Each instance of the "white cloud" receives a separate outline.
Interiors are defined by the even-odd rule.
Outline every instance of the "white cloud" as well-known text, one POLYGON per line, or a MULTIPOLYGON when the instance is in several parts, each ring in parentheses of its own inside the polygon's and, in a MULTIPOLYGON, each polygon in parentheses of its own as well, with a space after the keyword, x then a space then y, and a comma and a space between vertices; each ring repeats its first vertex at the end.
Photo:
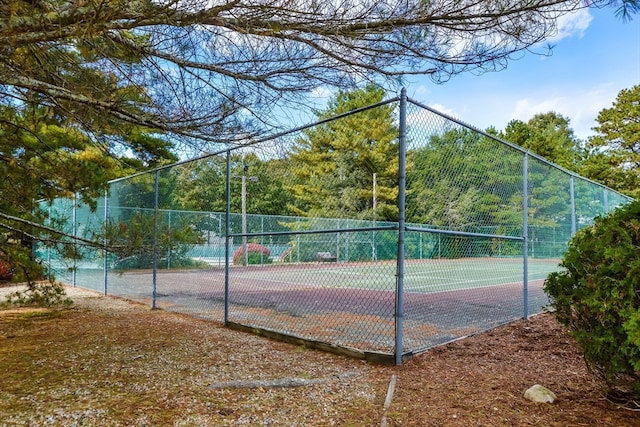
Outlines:
POLYGON ((330 98, 333 94, 334 92, 330 89, 325 86, 319 86, 314 89, 309 95, 313 98, 326 99, 330 98))
POLYGON ((593 18, 588 9, 584 8, 572 13, 563 15, 558 19, 557 26, 557 34, 546 40, 546 42, 550 42, 554 43, 566 38, 575 36, 579 38, 582 38, 591 23, 593 18))
MULTIPOLYGON (((441 103, 425 102, 425 104, 438 111, 482 129, 492 126, 500 130, 504 129, 510 120, 516 119, 526 122, 535 115, 550 112, 555 112, 568 118, 570 126, 577 138, 585 140, 595 133, 591 129, 597 125, 596 118, 600 111, 605 108, 610 108, 617 96, 620 89, 620 85, 610 82, 595 85, 585 90, 583 86, 573 87, 566 85, 561 88, 555 88, 547 87, 543 90, 527 91, 516 97, 509 91, 495 91, 489 96, 483 93, 475 94, 470 94, 466 97, 456 93, 452 93, 447 102, 441 103)), ((434 99, 427 87, 417 87, 414 95, 417 100, 434 99)))
POLYGON ((408 90, 410 90, 413 92, 408 96, 412 97, 419 98, 427 97, 430 93, 430 91, 426 85, 422 84, 415 86, 409 86, 408 90))
POLYGON ((432 104, 428 106, 442 113, 455 118, 458 118, 459 116, 453 109, 449 108, 446 107, 440 104, 432 104))
POLYGON ((517 100, 510 118, 527 121, 536 114, 553 111, 569 118, 571 127, 577 137, 584 140, 593 134, 592 128, 597 125, 596 120, 597 116, 602 109, 610 107, 618 94, 618 89, 612 84, 602 84, 589 91, 581 92, 566 93, 562 96, 554 96, 543 98, 533 97, 517 100))
MULTIPOLYGON (((430 98, 432 94, 430 89, 425 85, 422 84, 417 86, 416 88, 412 90, 412 94, 408 96, 414 99, 418 101, 418 102, 422 102, 426 99, 430 98)), ((425 105, 439 112, 454 118, 460 119, 460 114, 453 108, 449 106, 449 107, 439 103, 429 103, 425 102, 425 105)))

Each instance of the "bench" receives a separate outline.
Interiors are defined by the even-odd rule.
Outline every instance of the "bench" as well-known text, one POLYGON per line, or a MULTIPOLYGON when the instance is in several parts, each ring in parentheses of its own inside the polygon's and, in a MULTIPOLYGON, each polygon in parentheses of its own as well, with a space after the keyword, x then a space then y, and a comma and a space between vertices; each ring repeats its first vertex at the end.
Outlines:
POLYGON ((330 252, 318 252, 317 254, 317 258, 318 262, 337 262, 337 256, 332 255, 330 252))

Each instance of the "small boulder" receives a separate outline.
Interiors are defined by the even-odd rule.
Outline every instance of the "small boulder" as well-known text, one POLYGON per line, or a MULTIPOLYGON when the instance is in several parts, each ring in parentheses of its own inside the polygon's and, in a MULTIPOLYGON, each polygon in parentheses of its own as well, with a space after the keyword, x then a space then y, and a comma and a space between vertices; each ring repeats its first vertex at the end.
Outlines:
POLYGON ((545 403, 553 403, 557 398, 555 394, 550 390, 543 386, 536 384, 531 387, 524 393, 524 397, 534 402, 545 403))

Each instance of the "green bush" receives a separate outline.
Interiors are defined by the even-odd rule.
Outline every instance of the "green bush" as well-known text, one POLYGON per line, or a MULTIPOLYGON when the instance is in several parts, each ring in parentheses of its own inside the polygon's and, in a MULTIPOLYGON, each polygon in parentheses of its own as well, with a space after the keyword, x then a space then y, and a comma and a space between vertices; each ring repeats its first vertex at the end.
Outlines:
MULTIPOLYGON (((246 246, 247 256, 247 260, 248 264, 267 264, 272 262, 270 255, 270 250, 266 247, 256 243, 248 243, 246 246)), ((233 265, 242 265, 244 261, 243 256, 244 253, 242 245, 235 250, 233 257, 233 265)))
POLYGON ((597 217, 593 225, 578 232, 571 240, 561 265, 565 271, 552 273, 545 282, 544 289, 549 296, 558 321, 568 327, 584 351, 587 363, 605 380, 611 395, 626 396, 629 402, 640 396, 640 202, 636 201, 617 210, 605 217, 597 217))
POLYGON ((253 252, 249 252, 248 255, 247 260, 248 258, 248 264, 252 265, 267 264, 271 264, 272 262, 270 256, 266 255, 263 253, 253 252))

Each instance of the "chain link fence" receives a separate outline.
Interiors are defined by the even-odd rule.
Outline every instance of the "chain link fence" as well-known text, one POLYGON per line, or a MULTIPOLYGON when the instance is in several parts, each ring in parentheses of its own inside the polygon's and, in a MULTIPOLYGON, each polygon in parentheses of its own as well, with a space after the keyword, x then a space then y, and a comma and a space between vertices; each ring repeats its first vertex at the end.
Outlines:
POLYGON ((571 236, 598 216, 628 201, 625 196, 582 178, 506 142, 402 96, 297 129, 200 158, 112 182, 108 193, 93 207, 79 201, 61 199, 42 207, 77 249, 76 256, 67 259, 45 245, 38 250, 59 281, 142 302, 152 307, 187 313, 278 338, 355 356, 401 363, 405 358, 437 345, 540 312, 548 302, 541 288, 545 277, 556 268, 571 236))

